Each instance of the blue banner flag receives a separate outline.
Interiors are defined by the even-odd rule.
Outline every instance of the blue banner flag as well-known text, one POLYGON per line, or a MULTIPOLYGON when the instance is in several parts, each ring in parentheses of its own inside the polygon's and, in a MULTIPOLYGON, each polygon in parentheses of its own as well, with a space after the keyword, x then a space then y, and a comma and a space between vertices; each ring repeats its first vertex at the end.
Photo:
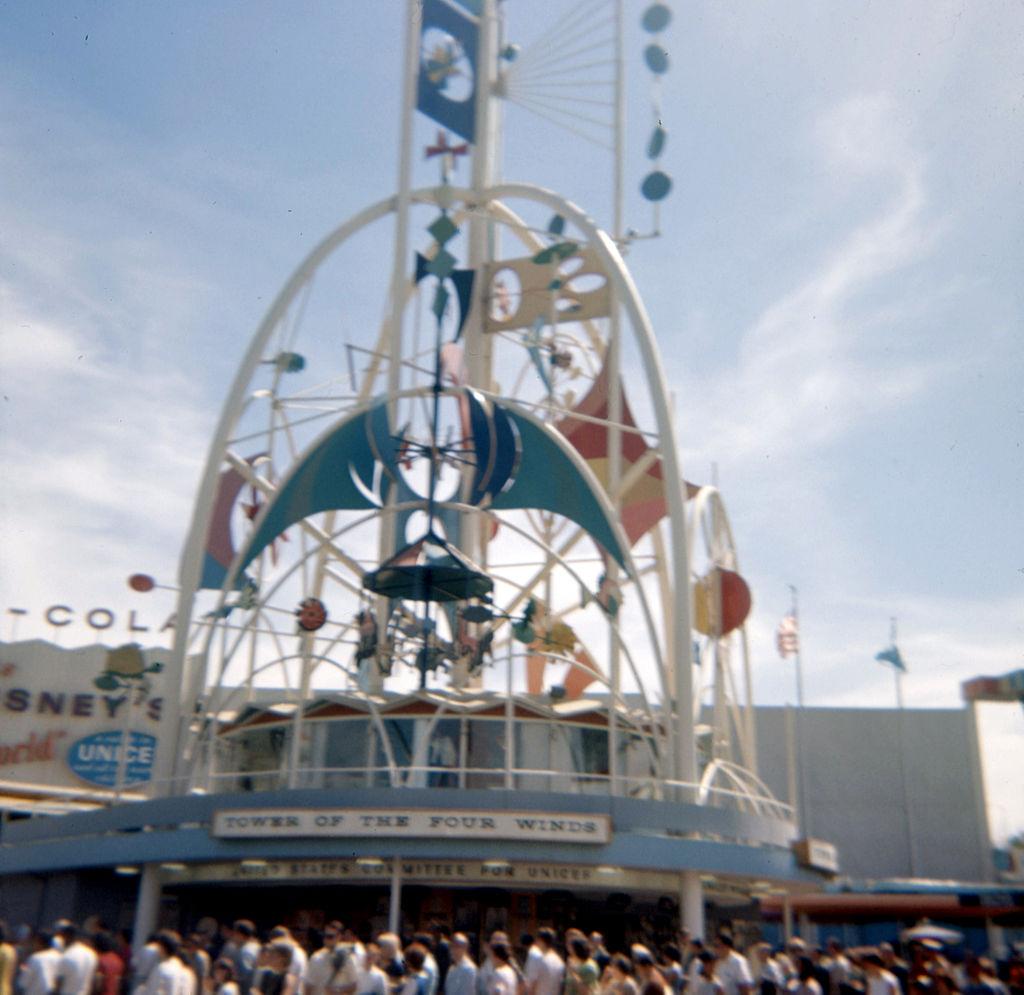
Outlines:
POLYGON ((898 649, 895 644, 877 653, 875 657, 877 661, 888 663, 902 672, 906 672, 906 667, 898 649))

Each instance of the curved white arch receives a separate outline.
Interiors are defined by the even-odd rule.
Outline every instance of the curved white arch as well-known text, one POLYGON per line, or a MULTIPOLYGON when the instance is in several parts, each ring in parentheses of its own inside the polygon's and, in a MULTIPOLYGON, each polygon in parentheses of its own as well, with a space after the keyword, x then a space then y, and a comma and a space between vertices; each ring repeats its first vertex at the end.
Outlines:
MULTIPOLYGON (((652 328, 638 290, 614 242, 582 209, 554 192, 531 184, 505 183, 490 188, 480 194, 466 188, 445 188, 445 197, 476 206, 514 227, 523 223, 503 205, 503 199, 521 199, 548 207, 576 226, 595 249, 630 320, 649 388, 661 447, 668 515, 673 537, 670 559, 675 603, 664 608, 671 619, 666 648, 673 667, 675 701, 665 705, 676 710, 675 721, 667 721, 670 734, 670 777, 677 782, 694 783, 697 774, 692 707, 692 670, 690 656, 690 612, 688 552, 686 537, 685 500, 674 426, 668 403, 667 387, 652 328)), ((321 264, 336 249, 363 228, 400 207, 398 195, 369 206, 329 233, 302 261, 279 292, 252 339, 234 379, 212 440, 179 569, 180 591, 177 616, 174 662, 179 674, 184 674, 191 611, 199 578, 207 528, 222 458, 232 425, 236 423, 245 402, 245 393, 268 341, 291 302, 321 264)), ((424 188, 409 193, 409 203, 437 203, 438 188, 424 188)))

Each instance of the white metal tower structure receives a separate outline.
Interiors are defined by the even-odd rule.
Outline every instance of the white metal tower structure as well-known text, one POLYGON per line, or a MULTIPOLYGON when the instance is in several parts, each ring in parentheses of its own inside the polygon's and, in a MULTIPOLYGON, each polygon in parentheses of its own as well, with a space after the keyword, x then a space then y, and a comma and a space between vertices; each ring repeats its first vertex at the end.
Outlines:
MULTIPOLYGON (((668 390, 651 321, 622 255, 623 117, 622 1, 576 6, 577 64, 586 66, 588 46, 604 45, 615 74, 607 120, 613 167, 613 230, 605 231, 581 208, 548 189, 499 179, 502 100, 518 99, 537 113, 553 114, 536 79, 553 56, 549 42, 521 57, 505 43, 495 0, 409 0, 397 192, 337 226, 303 260, 283 287, 248 345, 215 430, 181 564, 176 656, 184 714, 169 790, 225 791, 255 777, 286 787, 328 785, 341 776, 402 788, 455 772, 461 784, 483 775, 463 744, 441 759, 434 737, 446 716, 495 715, 495 787, 564 783, 564 762, 527 746, 515 724, 526 713, 557 723, 600 713, 605 745, 599 761, 580 762, 571 790, 719 805, 778 815, 781 809, 757 778, 749 698, 742 628, 749 606, 720 495, 684 483, 668 390), (330 763, 314 728, 321 717, 343 706, 367 714, 374 739, 359 770, 330 763), (240 769, 238 742, 255 719, 278 730, 269 762, 240 769), (401 699, 430 717, 411 743, 398 744, 386 725, 387 710, 401 699), (611 43, 596 40, 581 16, 599 7, 608 13, 611 43), (700 728, 703 688, 713 695, 710 727, 700 728)), ((683 915, 695 922, 700 901, 699 873, 683 880, 683 915)), ((667 24, 667 6, 652 2, 643 18, 652 37, 667 24)), ((643 183, 655 205, 667 191, 667 178, 656 168, 643 183)), ((648 150, 656 162, 666 138, 658 125, 648 150)), ((644 55, 653 73, 662 67, 657 51, 644 55)))

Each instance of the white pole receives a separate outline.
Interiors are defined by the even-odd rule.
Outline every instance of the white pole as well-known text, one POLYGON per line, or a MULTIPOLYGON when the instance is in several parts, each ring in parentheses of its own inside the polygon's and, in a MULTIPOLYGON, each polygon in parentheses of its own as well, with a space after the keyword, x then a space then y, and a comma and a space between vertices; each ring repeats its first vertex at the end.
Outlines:
POLYGON ((693 870, 688 870, 681 873, 680 888, 680 910, 681 926, 689 932, 690 936, 698 938, 704 936, 704 912, 703 889, 699 871, 693 870))
POLYGON ((799 813, 799 796, 797 780, 796 740, 795 729, 795 720, 793 706, 787 703, 784 710, 784 724, 787 762, 787 788, 788 802, 794 813, 799 813))
POLYGON ((513 769, 516 765, 514 752, 515 748, 515 741, 513 717, 514 706, 513 701, 513 641, 510 637, 508 644, 506 678, 505 727, 506 760, 505 767, 505 788, 510 791, 514 786, 513 769))
MULTIPOLYGON (((405 290, 410 278, 409 239, 408 235, 412 182, 412 155, 414 132, 414 118, 419 62, 421 7, 419 0, 407 0, 406 11, 405 63, 403 79, 399 153, 398 186, 395 215, 394 253, 390 289, 390 309, 388 317, 389 354, 388 377, 388 393, 393 399, 401 389, 403 312, 406 298, 405 290)), ((388 509, 381 518, 379 555, 382 562, 396 550, 395 515, 388 509)), ((387 599, 377 598, 377 619, 384 619, 387 607, 387 599)), ((390 413, 394 418, 393 401, 390 413)))
POLYGON ((624 197, 623 190, 625 166, 626 90, 624 41, 624 0, 617 0, 615 14, 616 27, 615 80, 616 95, 615 104, 614 140, 613 193, 614 198, 612 235, 618 244, 623 234, 624 197))
MULTIPOLYGON (((483 192, 494 183, 496 175, 496 154, 499 143, 497 102, 494 95, 498 55, 498 17, 495 0, 483 0, 480 11, 476 69, 475 118, 471 184, 475 203, 481 204, 483 192)), ((485 266, 494 256, 496 238, 493 223, 480 211, 470 214, 468 237, 468 266, 476 272, 469 316, 464 329, 464 349, 469 384, 487 390, 492 388, 492 343, 484 328, 484 314, 488 293, 485 278, 485 266)), ((486 571, 490 521, 486 516, 476 511, 464 515, 463 549, 486 571)), ((470 687, 482 687, 483 678, 481 673, 470 681, 470 687)))
POLYGON ((401 387, 401 366, 402 316, 405 299, 405 287, 409 280, 410 262, 408 255, 409 210, 412 179, 412 156, 416 89, 419 67, 421 4, 418 0, 407 0, 405 60, 402 93, 397 204, 395 215, 395 254, 393 260, 389 322, 391 356, 389 366, 388 390, 393 396, 401 387))
POLYGON ((796 586, 790 586, 792 599, 791 613, 796 625, 796 636, 795 671, 797 695, 796 760, 798 774, 799 794, 797 810, 800 839, 807 839, 810 835, 809 802, 806 777, 806 766, 804 758, 804 688, 802 666, 802 638, 799 629, 798 598, 796 586))
POLYGON ((401 866, 401 858, 396 855, 392 860, 392 870, 390 890, 389 922, 388 931, 399 935, 401 923, 401 891, 402 887, 401 866))
MULTIPOLYGON (((620 485, 622 473, 621 446, 622 395, 619 387, 621 362, 621 332, 618 300, 613 290, 610 303, 609 345, 606 366, 609 389, 608 414, 608 486, 609 498, 617 512, 621 507, 620 485)), ((623 198, 622 194, 625 116, 625 69, 623 27, 623 1, 618 0, 616 7, 616 69, 615 149, 613 168, 613 237, 618 245, 622 235, 623 198)), ((618 623, 614 617, 610 622, 609 643, 609 760, 610 792, 613 796, 619 794, 619 719, 617 706, 621 676, 621 662, 618 623)), ((669 755, 674 756, 674 734, 673 699, 663 703, 663 713, 669 734, 669 755)), ((617 565, 609 558, 607 568, 610 587, 614 591, 619 574, 617 565)))
POLYGON ((287 777, 287 784, 290 789, 298 786, 298 775, 301 762, 301 752, 304 716, 304 710, 310 696, 312 665, 311 656, 314 633, 303 631, 300 636, 301 658, 300 664, 301 669, 298 700, 291 727, 292 737, 289 753, 289 767, 287 777))
MULTIPOLYGON (((904 725, 902 682, 902 669, 892 662, 897 710, 897 743, 898 763, 907 850, 911 877, 916 877, 918 865, 913 828, 908 785, 905 766, 905 753, 906 745, 904 725)), ((897 645, 897 618, 891 618, 891 646, 895 649, 897 645)))
POLYGON ((132 948, 135 954, 140 953, 148 938, 155 930, 157 926, 161 893, 161 884, 158 865, 153 863, 144 864, 139 881, 133 925, 132 948))
MULTIPOLYGON (((495 182, 494 141, 495 120, 494 89, 497 56, 496 49, 497 20, 494 0, 483 0, 480 17, 475 104, 475 140, 473 149, 471 187, 477 199, 495 182)), ((484 267, 490 256, 490 235, 492 224, 481 212, 474 212, 470 217, 468 238, 469 266, 477 272, 470 316, 465 328, 465 353, 470 383, 485 390, 491 389, 490 343, 483 329, 483 309, 488 290, 484 285, 484 267)), ((470 550, 471 556, 481 551, 470 550)))

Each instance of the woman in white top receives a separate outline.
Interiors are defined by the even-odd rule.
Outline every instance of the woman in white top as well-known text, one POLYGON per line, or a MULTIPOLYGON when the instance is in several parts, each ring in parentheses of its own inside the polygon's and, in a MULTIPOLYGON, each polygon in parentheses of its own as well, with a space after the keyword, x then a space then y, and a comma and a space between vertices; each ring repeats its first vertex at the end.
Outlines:
POLYGON ((488 980, 487 995, 517 995, 518 987, 518 979, 515 971, 511 965, 511 953, 507 944, 502 942, 491 943, 490 950, 495 967, 488 980))

